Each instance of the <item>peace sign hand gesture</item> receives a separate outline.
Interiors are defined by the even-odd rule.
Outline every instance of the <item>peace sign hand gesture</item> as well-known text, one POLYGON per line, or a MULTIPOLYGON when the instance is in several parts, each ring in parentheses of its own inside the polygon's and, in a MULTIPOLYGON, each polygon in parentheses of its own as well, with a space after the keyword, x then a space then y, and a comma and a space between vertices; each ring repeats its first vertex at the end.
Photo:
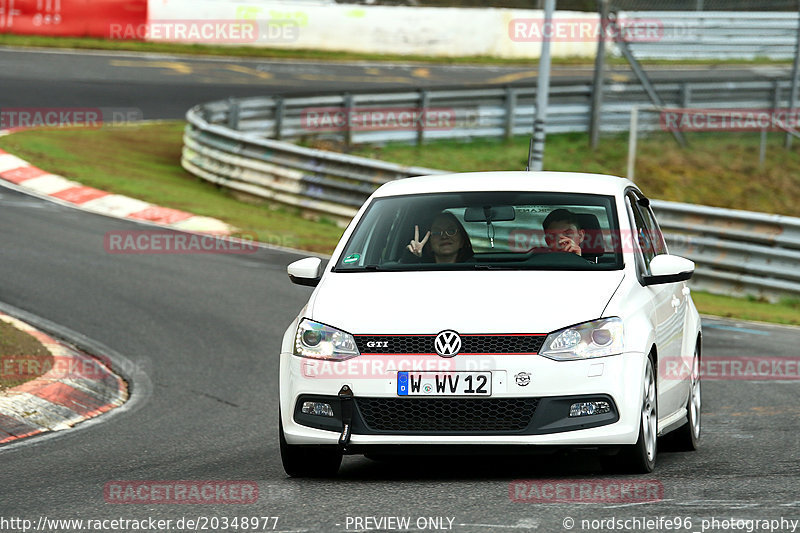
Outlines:
POLYGON ((430 231, 428 231, 422 241, 419 240, 419 230, 418 225, 415 225, 415 232, 414 239, 412 239, 407 247, 408 250, 416 256, 421 257, 424 246, 427 242, 430 236, 430 231))

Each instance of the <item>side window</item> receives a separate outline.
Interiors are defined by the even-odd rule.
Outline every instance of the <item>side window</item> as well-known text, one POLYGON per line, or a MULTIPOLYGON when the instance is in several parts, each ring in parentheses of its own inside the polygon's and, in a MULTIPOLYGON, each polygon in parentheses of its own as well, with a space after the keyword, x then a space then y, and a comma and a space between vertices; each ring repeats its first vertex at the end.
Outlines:
POLYGON ((637 205, 642 215, 649 237, 649 243, 653 251, 654 255, 659 255, 668 253, 665 241, 662 233, 649 206, 646 207, 637 205))
POLYGON ((630 192, 626 197, 626 203, 630 214, 632 218, 633 225, 632 229, 636 240, 638 244, 636 251, 637 262, 641 270, 643 275, 650 275, 650 262, 655 255, 654 248, 650 243, 649 233, 644 221, 638 205, 636 201, 638 199, 630 192))

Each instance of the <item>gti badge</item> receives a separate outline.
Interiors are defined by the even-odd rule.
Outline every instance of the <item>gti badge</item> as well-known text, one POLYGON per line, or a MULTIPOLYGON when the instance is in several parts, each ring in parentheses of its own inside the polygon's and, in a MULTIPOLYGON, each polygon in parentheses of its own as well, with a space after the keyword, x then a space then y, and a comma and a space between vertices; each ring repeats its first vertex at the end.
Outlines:
POLYGON ((436 336, 434 344, 436 352, 439 356, 448 358, 453 357, 460 352, 462 343, 459 334, 452 330, 446 330, 441 332, 436 336))
POLYGON ((389 341, 368 341, 367 343, 367 347, 372 348, 388 348, 389 346, 389 341))
POLYGON ((521 372, 515 375, 515 379, 518 386, 527 386, 530 382, 531 374, 527 372, 521 372))

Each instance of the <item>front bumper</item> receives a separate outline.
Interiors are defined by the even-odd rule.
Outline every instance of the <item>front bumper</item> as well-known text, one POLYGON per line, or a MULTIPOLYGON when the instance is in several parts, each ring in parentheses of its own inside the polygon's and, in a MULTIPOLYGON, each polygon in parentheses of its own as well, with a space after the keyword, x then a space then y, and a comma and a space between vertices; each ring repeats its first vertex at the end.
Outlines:
MULTIPOLYGON (((395 356, 383 356, 379 371, 357 358, 347 361, 326 364, 320 373, 320 362, 281 353, 281 415, 288 444, 337 444, 342 430, 342 410, 338 393, 344 384, 353 391, 350 451, 397 445, 493 445, 592 446, 634 444, 638 437, 645 355, 633 352, 591 360, 558 362, 536 355, 459 356, 447 361, 450 370, 488 370, 492 372, 492 396, 488 398, 453 397, 398 397, 397 392, 397 370, 417 370, 407 365, 420 363, 418 359, 410 363, 395 356), (609 413, 569 418, 569 407, 572 403, 603 399, 612 407, 609 413), (300 407, 304 401, 317 401, 332 405, 334 417, 303 414, 300 407), (505 411, 530 410, 528 418, 518 416, 512 424, 492 423, 504 417, 502 409, 492 403, 505 405, 505 411), (530 374, 530 380, 516 380, 520 373, 530 374), (414 401, 423 407, 422 412, 411 405, 414 401), (456 413, 448 420, 449 412, 456 413)), ((438 356, 431 356, 430 363, 443 362, 438 356)))

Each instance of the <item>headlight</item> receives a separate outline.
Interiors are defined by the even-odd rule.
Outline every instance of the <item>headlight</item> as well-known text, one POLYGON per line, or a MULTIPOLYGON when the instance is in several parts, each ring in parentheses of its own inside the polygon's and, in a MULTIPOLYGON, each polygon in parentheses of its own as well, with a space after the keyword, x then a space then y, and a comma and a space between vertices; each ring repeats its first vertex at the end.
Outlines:
POLYGON ((318 359, 341 361, 360 355, 352 335, 332 327, 304 318, 299 325, 296 334, 293 353, 297 356, 318 359))
POLYGON ((560 361, 585 359, 620 354, 623 350, 623 331, 622 320, 617 317, 612 317, 588 322, 550 333, 547 337, 539 353, 543 356, 560 361))

